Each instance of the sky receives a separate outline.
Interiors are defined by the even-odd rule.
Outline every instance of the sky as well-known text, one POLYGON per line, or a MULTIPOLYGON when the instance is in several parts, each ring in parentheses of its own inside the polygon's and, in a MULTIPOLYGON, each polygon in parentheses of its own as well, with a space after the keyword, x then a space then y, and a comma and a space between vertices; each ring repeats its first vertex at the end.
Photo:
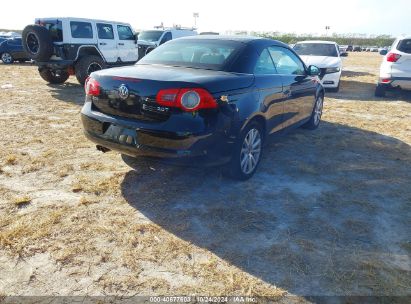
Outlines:
POLYGON ((197 25, 199 31, 214 31, 223 33, 230 30, 263 31, 267 32, 275 31, 301 34, 305 33, 326 34, 325 26, 330 26, 328 33, 358 33, 371 35, 384 34, 395 36, 403 34, 411 34, 411 0, 303 0, 285 0, 281 1, 269 0, 236 1, 228 0, 149 0, 142 1, 130 0, 72 0, 68 1, 48 0, 38 0, 35 5, 24 6, 24 1, 19 6, 26 9, 0 9, 0 28, 13 29, 23 29, 25 25, 33 23, 35 17, 78 17, 118 21, 130 23, 135 30, 150 29, 162 22, 166 27, 175 24, 190 27, 194 25, 193 12, 199 13, 197 25))

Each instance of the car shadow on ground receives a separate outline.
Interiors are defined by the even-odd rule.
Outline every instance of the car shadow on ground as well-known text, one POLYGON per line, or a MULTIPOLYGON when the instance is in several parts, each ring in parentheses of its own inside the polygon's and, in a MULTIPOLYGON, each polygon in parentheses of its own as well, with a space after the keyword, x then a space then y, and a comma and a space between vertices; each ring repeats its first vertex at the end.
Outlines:
POLYGON ((398 89, 388 90, 385 97, 376 97, 374 94, 376 86, 376 83, 363 82, 356 80, 349 80, 341 79, 340 89, 338 93, 334 93, 327 91, 325 96, 327 97, 344 100, 361 101, 400 101, 411 102, 411 91, 406 91, 398 89))
POLYGON ((240 182, 225 179, 216 168, 184 168, 167 165, 155 161, 137 160, 125 157, 126 162, 135 168, 127 173, 122 183, 122 194, 129 204, 155 223, 182 239, 206 249, 244 271, 269 283, 295 294, 304 296, 321 295, 397 295, 408 294, 411 281, 410 249, 409 240, 411 233, 409 222, 411 214, 409 182, 411 178, 411 147, 401 141, 375 133, 341 125, 324 122, 316 132, 299 130, 268 145, 258 172, 250 181, 240 182))
POLYGON ((85 95, 84 91, 83 86, 77 83, 67 82, 63 83, 65 84, 48 84, 46 85, 50 88, 50 92, 53 97, 61 101, 73 103, 79 105, 83 105, 84 103, 85 95))
POLYGON ((372 76, 375 75, 368 72, 356 71, 347 70, 343 70, 341 76, 344 77, 350 78, 364 76, 372 76))

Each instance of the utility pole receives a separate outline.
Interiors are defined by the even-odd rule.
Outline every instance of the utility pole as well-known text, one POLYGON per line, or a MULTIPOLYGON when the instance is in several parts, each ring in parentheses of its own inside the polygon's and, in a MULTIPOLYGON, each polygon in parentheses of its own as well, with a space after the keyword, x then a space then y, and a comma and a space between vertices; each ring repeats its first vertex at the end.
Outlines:
POLYGON ((197 18, 199 18, 199 14, 200 13, 197 12, 193 13, 193 14, 195 26, 194 24, 194 28, 197 28, 197 18))

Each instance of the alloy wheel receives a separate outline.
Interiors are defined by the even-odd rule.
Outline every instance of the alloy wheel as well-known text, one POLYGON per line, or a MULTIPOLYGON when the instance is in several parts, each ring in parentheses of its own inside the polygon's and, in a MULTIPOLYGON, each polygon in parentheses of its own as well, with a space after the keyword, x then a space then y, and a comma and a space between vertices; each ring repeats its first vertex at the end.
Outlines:
POLYGON ((13 59, 12 60, 12 56, 8 53, 3 53, 1 57, 2 61, 7 64, 11 63, 13 59))
POLYGON ((241 169, 244 174, 249 174, 253 172, 257 165, 259 161, 261 153, 262 143, 261 136, 259 130, 255 128, 251 128, 245 137, 242 145, 240 157, 240 163, 241 169))
POLYGON ((88 67, 87 71, 87 75, 89 75, 93 72, 97 71, 102 70, 102 66, 98 63, 96 62, 92 62, 88 67))
POLYGON ((317 99, 314 111, 314 121, 315 125, 318 125, 320 121, 322 115, 323 103, 323 97, 320 95, 317 99))
POLYGON ((27 36, 26 40, 26 44, 29 51, 33 54, 37 54, 39 51, 40 46, 38 38, 34 33, 29 33, 27 36))

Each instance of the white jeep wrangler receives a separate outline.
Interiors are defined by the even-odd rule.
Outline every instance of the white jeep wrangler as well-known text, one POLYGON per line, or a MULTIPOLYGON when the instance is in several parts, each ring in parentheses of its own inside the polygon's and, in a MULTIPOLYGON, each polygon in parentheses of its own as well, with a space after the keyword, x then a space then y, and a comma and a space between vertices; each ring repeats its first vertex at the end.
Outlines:
POLYGON ((84 84, 85 80, 92 72, 109 67, 134 64, 138 59, 137 38, 129 24, 117 22, 75 18, 42 18, 35 20, 35 24, 26 26, 22 35, 23 47, 31 59, 35 60, 39 68, 40 76, 49 83, 57 84, 64 83, 70 75, 75 75, 80 84, 84 84))

